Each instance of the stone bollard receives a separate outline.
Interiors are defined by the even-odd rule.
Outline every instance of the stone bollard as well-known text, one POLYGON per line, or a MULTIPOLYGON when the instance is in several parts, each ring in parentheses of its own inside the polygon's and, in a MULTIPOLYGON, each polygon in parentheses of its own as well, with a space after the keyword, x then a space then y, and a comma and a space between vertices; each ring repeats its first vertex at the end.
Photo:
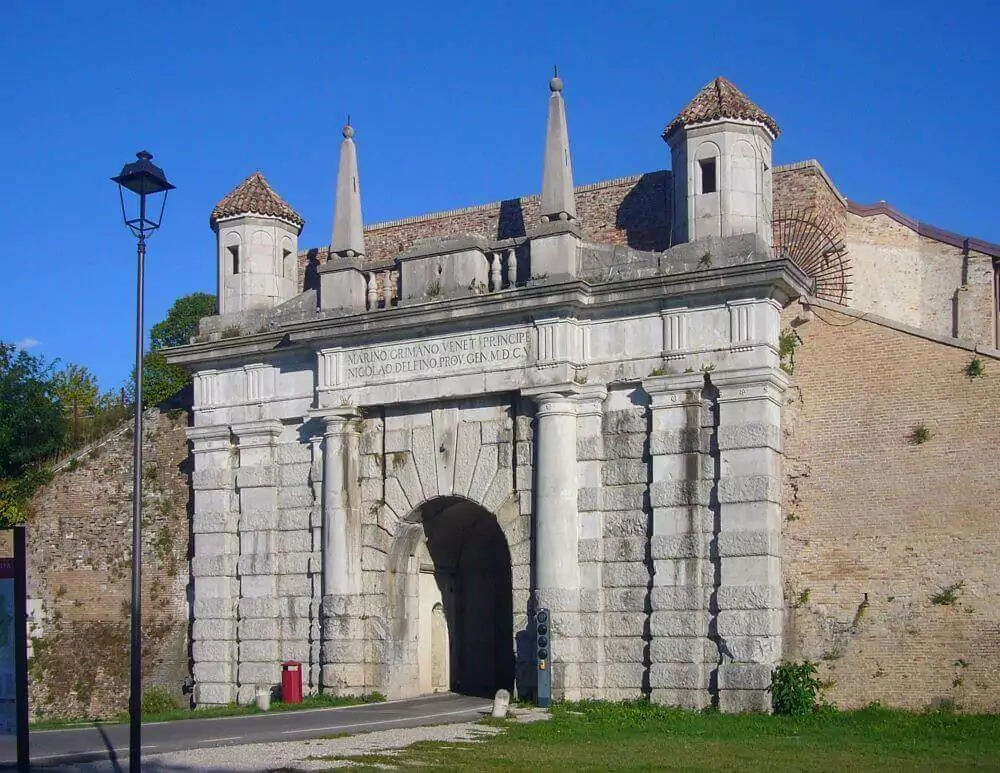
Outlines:
POLYGON ((501 689, 496 692, 493 706, 492 715, 493 718, 505 718, 508 712, 510 701, 510 693, 505 689, 501 689))
POLYGON ((256 688, 255 697, 257 707, 262 711, 269 711, 271 696, 271 689, 270 685, 258 685, 256 688))

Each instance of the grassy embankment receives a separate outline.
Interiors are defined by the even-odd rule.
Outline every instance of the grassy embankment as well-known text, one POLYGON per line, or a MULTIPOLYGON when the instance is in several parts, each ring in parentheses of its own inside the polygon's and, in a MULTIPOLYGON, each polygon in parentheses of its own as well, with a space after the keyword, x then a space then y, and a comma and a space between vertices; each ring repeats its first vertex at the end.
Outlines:
POLYGON ((411 746, 397 755, 377 754, 346 758, 358 765, 351 770, 422 769, 437 771, 594 771, 639 770, 732 771, 948 771, 1000 769, 1000 715, 967 715, 945 712, 912 713, 873 708, 851 712, 822 711, 805 717, 695 713, 640 703, 628 704, 581 703, 555 705, 552 720, 526 724, 502 720, 506 732, 479 743, 422 743, 411 746))

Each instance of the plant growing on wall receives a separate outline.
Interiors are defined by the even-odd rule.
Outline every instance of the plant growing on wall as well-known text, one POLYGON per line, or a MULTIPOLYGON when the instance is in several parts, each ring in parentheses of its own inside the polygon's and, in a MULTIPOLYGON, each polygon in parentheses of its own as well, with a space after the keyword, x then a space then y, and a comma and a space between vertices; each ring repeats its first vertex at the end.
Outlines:
POLYGON ((771 684, 767 691, 771 692, 773 709, 776 714, 792 716, 803 716, 814 712, 817 708, 820 696, 821 684, 817 676, 817 665, 807 660, 801 663, 784 663, 772 671, 771 684))
POLYGON ((964 588, 965 584, 964 579, 942 589, 939 593, 935 594, 931 597, 931 602, 936 605, 953 606, 957 603, 958 597, 958 593, 964 588))
POLYGON ((794 353, 800 342, 798 335, 792 329, 785 329, 779 336, 779 351, 780 365, 781 369, 789 375, 793 375, 795 366, 794 359, 794 353))
POLYGON ((920 423, 914 427, 908 437, 908 441, 912 444, 919 445, 926 443, 933 437, 933 434, 929 428, 925 423, 920 423))
POLYGON ((971 380, 984 377, 986 375, 985 366, 981 359, 977 357, 973 357, 964 369, 965 376, 971 380))

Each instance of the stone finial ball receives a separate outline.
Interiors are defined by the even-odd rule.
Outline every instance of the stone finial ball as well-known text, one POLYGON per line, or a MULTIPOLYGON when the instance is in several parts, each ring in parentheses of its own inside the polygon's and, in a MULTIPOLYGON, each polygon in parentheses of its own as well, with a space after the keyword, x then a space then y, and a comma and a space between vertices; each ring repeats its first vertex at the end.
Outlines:
POLYGON ((354 134, 354 128, 349 124, 344 126, 342 131, 343 137, 348 139, 353 138, 354 134))
POLYGON ((553 92, 561 92, 563 88, 563 82, 561 78, 557 75, 550 80, 550 90, 553 92))

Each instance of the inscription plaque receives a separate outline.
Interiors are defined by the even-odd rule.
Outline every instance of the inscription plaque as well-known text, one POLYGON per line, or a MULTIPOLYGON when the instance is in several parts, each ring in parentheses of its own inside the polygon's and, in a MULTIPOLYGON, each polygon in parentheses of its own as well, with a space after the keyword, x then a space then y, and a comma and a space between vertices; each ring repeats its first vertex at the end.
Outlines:
POLYGON ((529 349, 528 330, 509 330, 460 335, 352 350, 342 352, 343 382, 349 384, 383 379, 394 380, 417 377, 438 377, 460 372, 474 372, 523 366, 528 363, 529 349))

